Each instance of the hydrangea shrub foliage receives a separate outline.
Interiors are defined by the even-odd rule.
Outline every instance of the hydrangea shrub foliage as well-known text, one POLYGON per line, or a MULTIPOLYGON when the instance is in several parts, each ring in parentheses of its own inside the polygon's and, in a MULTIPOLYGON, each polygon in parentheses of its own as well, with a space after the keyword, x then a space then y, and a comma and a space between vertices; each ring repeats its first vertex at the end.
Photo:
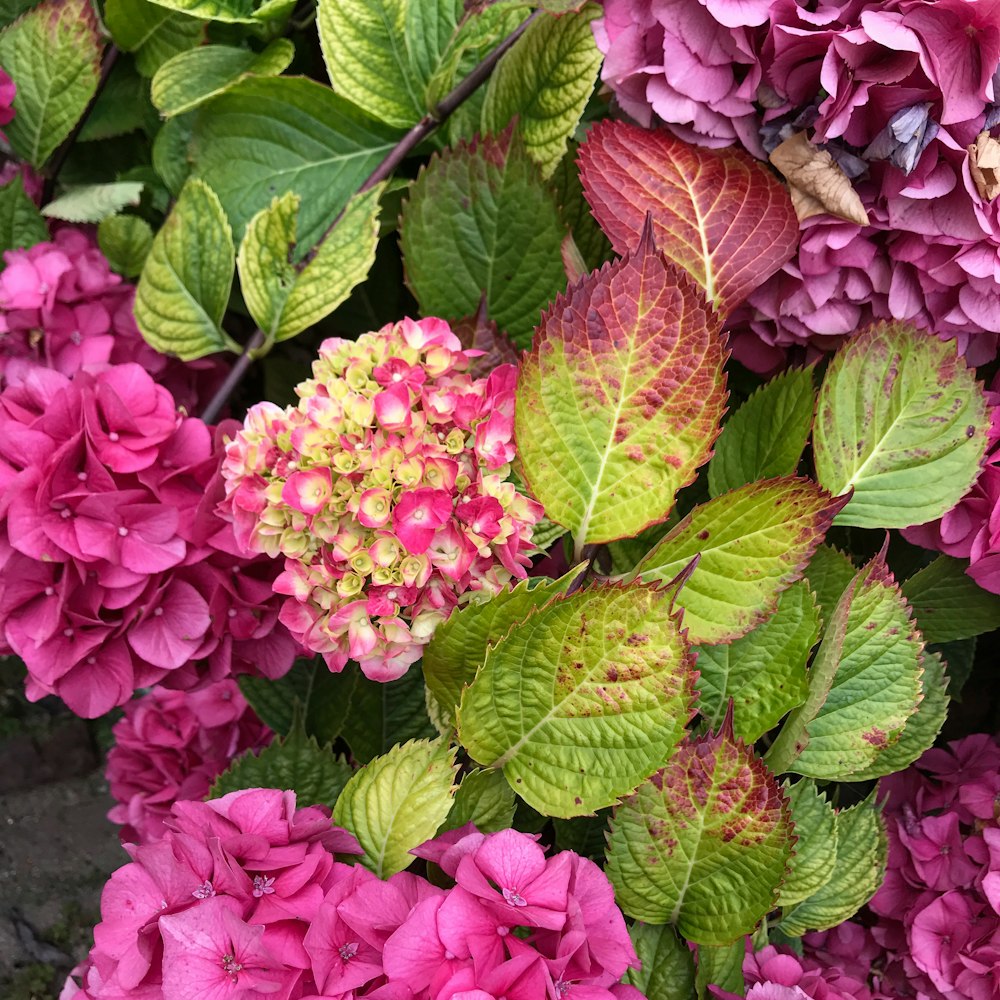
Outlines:
POLYGON ((53 697, 88 719, 122 707, 106 768, 129 861, 106 884, 92 952, 64 987, 65 1000, 501 1000, 669 1000, 1000 996, 998 762, 989 736, 932 749, 967 674, 974 637, 1000 627, 995 388, 985 389, 996 344, 996 196, 1000 7, 984 0, 818 5, 785 0, 462 3, 457 0, 41 0, 0 14, 0 113, 9 153, 0 182, 0 652, 23 660, 28 698, 53 697))

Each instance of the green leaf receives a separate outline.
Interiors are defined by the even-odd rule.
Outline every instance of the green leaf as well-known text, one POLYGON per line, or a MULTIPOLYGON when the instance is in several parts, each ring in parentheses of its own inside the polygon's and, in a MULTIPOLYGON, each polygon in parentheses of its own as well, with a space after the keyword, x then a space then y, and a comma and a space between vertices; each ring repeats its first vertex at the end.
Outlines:
POLYGON ((455 794, 454 801, 442 830, 456 829, 472 821, 483 834, 511 828, 515 809, 515 795, 501 772, 493 770, 473 769, 464 776, 455 794))
POLYGON ((143 76, 152 77, 163 64, 176 55, 199 45, 204 40, 205 30, 204 22, 158 5, 150 0, 105 0, 104 19, 116 45, 124 51, 134 53, 136 67, 143 76))
POLYGON ((698 467, 708 459, 725 405, 724 348, 720 333, 721 319, 707 309, 699 288, 644 239, 637 251, 601 269, 570 288, 542 318, 531 352, 522 360, 516 398, 515 429, 523 477, 551 520, 572 530, 577 547, 628 537, 669 516, 677 491, 692 481, 698 467))
POLYGON ((729 641, 745 634, 774 613, 780 593, 801 577, 805 567, 844 501, 834 500, 811 480, 788 477, 743 486, 697 507, 663 538, 638 566, 635 572, 645 581, 670 581, 699 556, 699 561, 681 591, 679 602, 684 608, 684 621, 691 643, 706 645, 729 641))
POLYGON ((416 858, 408 852, 433 837, 452 808, 456 750, 439 739, 411 741, 395 746, 387 753, 372 760, 352 777, 336 802, 333 813, 333 821, 355 835, 366 852, 359 862, 383 879, 407 868, 416 858))
POLYGON ((922 331, 903 323, 880 323, 851 338, 835 357, 826 374, 819 397, 814 438, 815 463, 819 482, 837 496, 855 492, 835 523, 865 527, 901 528, 933 521, 955 506, 977 478, 986 447, 989 422, 982 386, 957 352, 956 342, 926 336, 922 331))
POLYGON ((70 189, 41 209, 44 216, 77 223, 97 223, 127 207, 138 206, 144 185, 138 182, 113 182, 113 183, 89 185, 70 189))
POLYGON ((138 216, 112 215, 100 221, 97 234, 99 247, 113 270, 127 278, 135 278, 140 274, 153 243, 153 233, 149 224, 138 216))
POLYGON ((777 929, 788 936, 799 936, 810 930, 825 930, 851 918, 874 894, 881 884, 885 871, 887 855, 887 840, 879 808, 874 805, 874 791, 870 798, 848 809, 838 812, 836 818, 836 838, 837 852, 830 879, 819 890, 797 905, 784 909, 777 929))
POLYGON ((652 923, 673 923, 684 938, 697 944, 723 945, 750 931, 773 907, 792 847, 792 825, 788 803, 770 772, 753 752, 724 731, 685 743, 664 767, 615 810, 609 842, 607 873, 615 889, 616 900, 627 915, 652 923))
POLYGON ((147 342, 157 350, 190 361, 222 349, 239 350, 238 346, 223 332, 221 324, 229 299, 235 265, 235 250, 230 227, 218 198, 209 186, 197 179, 191 179, 185 185, 171 213, 156 235, 137 287, 134 311, 137 324, 147 342))
POLYGON ((320 321, 348 298, 352 289, 365 279, 374 261, 378 235, 379 199, 384 188, 384 183, 353 197, 328 235, 315 247, 315 255, 302 267, 291 263, 297 243, 296 236, 300 205, 299 196, 290 193, 276 199, 249 222, 237 259, 243 296, 248 309, 262 331, 277 341, 288 339, 320 321))
POLYGON ((942 658, 948 675, 948 694, 951 700, 962 703, 962 691, 973 670, 977 645, 977 637, 964 640, 958 640, 948 643, 929 646, 927 651, 942 658))
POLYGON ((287 673, 280 678, 272 679, 264 676, 240 675, 237 680, 241 691, 253 710, 268 727, 278 734, 290 733, 297 712, 304 714, 307 706, 317 664, 314 659, 298 659, 287 673))
POLYGON ((88 0, 46 0, 0 32, 0 65, 16 83, 17 91, 13 103, 15 118, 3 128, 14 152, 39 169, 68 135, 85 110, 97 87, 103 48, 93 8, 88 0))
POLYGON ((924 752, 932 747, 946 720, 950 700, 948 694, 949 680, 942 657, 937 653, 926 652, 921 662, 923 669, 920 679, 922 696, 917 712, 908 719, 900 737, 896 742, 881 752, 870 767, 851 776, 852 781, 870 780, 904 770, 917 760, 924 752))
POLYGON ((699 1000, 713 1000, 714 994, 709 992, 708 987, 714 985, 722 989, 739 995, 745 991, 745 982, 742 967, 747 952, 745 939, 741 937, 730 944, 721 946, 699 945, 697 951, 697 965, 695 983, 699 1000))
POLYGON ((572 819, 551 819, 557 850, 569 850, 586 857, 590 857, 603 863, 610 815, 610 809, 602 809, 592 816, 577 817, 572 819))
POLYGON ((596 269, 613 256, 612 246, 594 218, 586 201, 575 159, 578 145, 570 141, 568 151, 556 167, 549 184, 554 193, 560 214, 566 226, 571 230, 574 241, 589 268, 596 269))
POLYGON ((184 13, 203 20, 239 24, 250 24, 257 23, 257 19, 254 15, 257 7, 261 6, 260 0, 153 0, 153 2, 167 9, 184 13))
POLYGON ((820 632, 820 617, 811 592, 803 581, 794 584, 781 595, 775 615, 747 634, 727 645, 705 646, 698 649, 699 690, 698 711, 714 727, 721 725, 731 697, 734 705, 734 730, 737 737, 751 744, 776 725, 784 715, 804 702, 808 692, 806 665, 820 632))
POLYGON ((349 103, 320 84, 304 78, 276 77, 247 79, 199 108, 191 145, 195 173, 217 192, 239 242, 249 219, 270 205, 273 199, 292 191, 302 199, 298 225, 297 255, 301 260, 344 208, 348 201, 400 137, 395 131, 367 119, 349 103))
POLYGON ((236 759, 225 772, 216 779, 209 794, 209 798, 217 798, 233 791, 249 788, 277 788, 295 791, 299 807, 318 803, 332 808, 353 773, 344 758, 335 756, 329 747, 321 748, 313 737, 307 737, 300 724, 285 739, 277 739, 256 755, 248 752, 236 759))
POLYGON ((928 643, 941 643, 972 637, 1000 627, 1000 596, 983 590, 966 573, 966 562, 943 555, 902 583, 902 592, 911 605, 921 633, 928 643))
POLYGON ((152 153, 152 160, 154 168, 171 194, 175 196, 179 194, 191 172, 191 165, 189 159, 189 147, 192 131, 192 116, 166 120, 154 139, 152 153))
POLYGON ((819 546, 813 555, 806 569, 806 575, 808 582, 816 597, 824 621, 828 621, 834 611, 841 596, 856 575, 857 569, 848 555, 833 547, 825 544, 819 546))
POLYGON ((5 26, 11 23, 24 13, 38 4, 39 0, 0 0, 0 26, 5 26))
POLYGON ((413 184, 400 222, 400 241, 405 261, 407 283, 420 304, 422 313, 455 320, 474 314, 485 294, 487 315, 521 347, 528 343, 541 311, 565 285, 560 246, 565 230, 550 192, 542 185, 537 169, 524 152, 522 144, 508 133, 500 137, 465 143, 432 158, 413 184))
POLYGON ((634 583, 628 587, 605 585, 554 598, 487 651, 485 662, 474 682, 465 689, 458 712, 458 737, 474 759, 485 765, 502 769, 517 793, 535 808, 549 816, 568 817, 582 815, 609 805, 630 791, 668 757, 681 738, 691 707, 693 680, 691 655, 671 608, 672 594, 657 588, 634 583))
POLYGON ((796 839, 795 850, 789 864, 789 871, 779 891, 779 906, 788 907, 803 901, 819 891, 833 878, 838 849, 836 812, 825 796, 811 779, 803 779, 791 785, 787 782, 783 785, 790 804, 796 839))
POLYGON ((623 981, 637 988, 649 1000, 691 1000, 694 991, 695 973, 691 951, 671 927, 637 923, 629 928, 630 937, 641 963, 641 969, 628 968, 623 981))
POLYGON ((115 63, 107 82, 87 116, 77 137, 77 142, 94 142, 125 135, 143 127, 152 134, 159 126, 159 119, 149 100, 149 84, 137 73, 132 60, 120 59, 115 63))
POLYGON ((16 176, 0 188, 0 252, 7 250, 26 248, 50 239, 49 231, 36 205, 26 194, 21 176, 16 176))
POLYGON ((289 65, 294 55, 294 45, 286 39, 275 39, 261 53, 222 45, 210 45, 182 52, 165 62, 156 73, 152 82, 151 100, 165 118, 169 118, 192 110, 211 98, 224 92, 250 76, 277 76, 289 65))
POLYGON ((541 580, 529 578, 487 600, 475 600, 455 610, 436 630, 429 644, 425 647, 422 663, 424 679, 447 719, 453 724, 455 711, 461 699, 464 688, 473 682, 486 657, 488 649, 506 635, 513 626, 523 621, 533 609, 544 604, 555 595, 564 591, 583 569, 578 567, 557 580, 541 580))
POLYGON ((350 747, 354 758, 363 763, 388 750, 397 742, 434 736, 435 730, 428 717, 424 693, 423 679, 419 670, 411 669, 399 679, 386 683, 370 681, 362 675, 355 665, 347 668, 358 672, 350 703, 350 710, 344 722, 342 735, 350 747))
POLYGON ((881 753, 897 741, 908 719, 916 712, 921 695, 921 665, 923 645, 912 621, 909 609, 881 553, 860 571, 838 602, 810 671, 808 700, 789 716, 766 758, 776 773, 789 771, 825 780, 841 780, 872 767, 881 753))
POLYGON ((709 493, 714 497, 743 485, 762 479, 795 474, 811 429, 816 396, 812 380, 813 368, 787 370, 757 390, 730 418, 724 426, 708 469, 709 493))
POLYGON ((589 4, 579 13, 560 16, 543 16, 531 24, 510 50, 503 55, 490 78, 482 111, 482 132, 498 134, 514 119, 529 157, 537 163, 544 178, 549 178, 566 152, 568 141, 579 123, 596 81, 602 58, 594 39, 590 22, 602 12, 596 4, 589 4))
POLYGON ((409 3, 405 0, 319 0, 317 21, 323 54, 334 90, 376 119, 396 127, 409 128, 421 118, 425 110, 423 88, 411 69, 404 29, 409 3))

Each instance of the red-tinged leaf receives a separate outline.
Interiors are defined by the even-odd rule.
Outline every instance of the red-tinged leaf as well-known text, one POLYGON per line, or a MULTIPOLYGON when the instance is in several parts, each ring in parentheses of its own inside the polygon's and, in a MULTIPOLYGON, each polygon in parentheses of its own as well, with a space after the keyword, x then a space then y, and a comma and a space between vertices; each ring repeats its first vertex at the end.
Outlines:
POLYGON ((451 323, 452 330, 458 338, 464 350, 482 352, 472 363, 469 370, 472 377, 486 377, 497 367, 502 364, 516 364, 520 353, 506 334, 499 330, 496 323, 487 317, 485 295, 476 313, 451 323))
POLYGON ((515 431, 524 476, 549 519, 573 531, 578 547, 632 536, 669 515, 677 491, 693 479, 698 468, 709 459, 725 406, 724 341, 720 333, 721 318, 708 309, 697 285, 656 251, 648 232, 635 252, 593 273, 557 299, 540 323, 532 351, 523 360, 518 382, 515 431))
POLYGON ((788 191, 765 167, 741 151, 708 149, 690 145, 664 132, 649 131, 627 123, 606 119, 591 129, 578 157, 585 194, 596 217, 619 255, 637 244, 647 213, 652 213, 656 243, 668 257, 693 275, 717 309, 728 312, 792 257, 799 240, 798 224, 788 191))
POLYGON ((614 811, 609 842, 607 871, 621 909, 637 919, 656 924, 673 923, 686 940, 705 945, 723 945, 750 931, 773 908, 794 842, 790 805, 772 774, 748 746, 733 738, 730 718, 719 733, 684 743, 665 766, 614 811))

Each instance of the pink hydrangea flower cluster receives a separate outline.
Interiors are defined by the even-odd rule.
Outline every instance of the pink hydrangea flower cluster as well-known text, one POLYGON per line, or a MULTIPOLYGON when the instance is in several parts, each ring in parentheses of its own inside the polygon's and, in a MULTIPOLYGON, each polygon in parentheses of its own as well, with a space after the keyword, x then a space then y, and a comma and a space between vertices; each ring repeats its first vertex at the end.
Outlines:
POLYGON ((543 511, 507 479, 514 450, 512 439, 516 367, 502 364, 486 378, 472 378, 467 371, 475 352, 465 351, 444 320, 404 320, 351 342, 332 338, 323 344, 311 378, 296 388, 301 402, 285 410, 265 402, 250 409, 244 428, 229 446, 223 472, 238 539, 249 549, 285 559, 285 569, 274 586, 288 597, 280 618, 306 647, 322 654, 331 670, 338 671, 352 658, 371 679, 386 681, 401 676, 418 657, 436 627, 468 591, 498 592, 513 578, 525 577, 533 527, 543 511))
POLYGON ((371 997, 383 1000, 554 1000, 576 996, 590 1000, 643 1000, 639 991, 617 982, 637 959, 607 878, 596 864, 569 851, 547 858, 533 836, 509 830, 485 836, 469 827, 423 845, 420 855, 434 858, 455 884, 445 889, 416 874, 402 871, 383 882, 365 868, 337 860, 336 853, 362 853, 353 835, 331 825, 327 812, 319 807, 295 809, 295 793, 251 788, 208 802, 177 802, 162 841, 128 849, 133 861, 113 874, 102 896, 102 921, 95 930, 95 946, 80 973, 83 985, 68 981, 63 1000, 172 1000, 204 998, 307 1000, 371 997))
POLYGON ((0 276, 0 384, 13 359, 51 368, 69 376, 89 366, 133 362, 142 366, 173 394, 178 404, 192 411, 200 400, 207 398, 224 376, 225 368, 215 356, 187 364, 153 350, 143 339, 133 317, 134 286, 123 282, 88 235, 70 226, 57 229, 51 241, 3 253, 5 266, 0 276))
POLYGON ((994 358, 1000 333, 1000 221, 995 184, 974 177, 976 139, 995 140, 1000 124, 1000 2, 993 0, 660 0, 604 0, 604 17, 593 23, 598 43, 606 57, 603 72, 624 110, 645 126, 661 123, 685 140, 716 147, 738 143, 762 159, 790 135, 804 131, 832 157, 854 183, 869 218, 867 227, 822 215, 805 220, 799 255, 749 297, 744 309, 730 319, 736 356, 760 372, 777 367, 791 352, 813 357, 872 320, 895 317, 957 340, 974 364, 994 358))
POLYGON ((925 753, 913 767, 882 780, 889 841, 887 877, 859 922, 851 922, 829 932, 806 936, 807 955, 815 961, 849 970, 867 969, 872 971, 872 996, 877 1000, 916 997, 928 1000, 995 1000, 1000 997, 1000 741, 987 735, 975 735, 925 753))
POLYGON ((227 678, 187 692, 157 686, 125 705, 125 715, 113 726, 114 744, 107 756, 106 775, 115 804, 107 818, 120 825, 122 841, 141 844, 160 839, 166 832, 165 822, 175 801, 200 800, 207 796, 215 779, 229 766, 235 756, 247 750, 257 750, 269 744, 275 734, 256 717, 234 680, 227 678))
POLYGON ((56 693, 77 714, 93 718, 128 700, 135 689, 163 681, 179 688, 249 670, 278 677, 290 667, 297 646, 277 620, 280 600, 273 595, 274 565, 269 559, 248 559, 237 546, 232 526, 215 511, 223 491, 219 470, 223 434, 178 411, 171 394, 135 363, 77 372, 72 378, 48 368, 11 363, 0 399, 0 640, 27 664, 29 699, 56 693))
MULTIPOLYGON (((4 69, 0 68, 0 125, 10 124, 15 115, 13 104, 17 89, 14 82, 4 69)), ((6 139, 4 133, 0 130, 0 137, 6 139)))

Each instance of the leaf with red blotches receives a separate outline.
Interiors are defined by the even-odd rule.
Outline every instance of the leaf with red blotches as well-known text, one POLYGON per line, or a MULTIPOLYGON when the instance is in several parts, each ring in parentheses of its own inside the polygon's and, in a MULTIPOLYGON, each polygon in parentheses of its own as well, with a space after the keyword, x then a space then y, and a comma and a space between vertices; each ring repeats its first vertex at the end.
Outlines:
POLYGON ((749 932, 772 909, 791 854, 794 838, 789 804, 773 775, 751 749, 733 738, 730 725, 724 724, 721 731, 683 744, 667 764, 615 810, 611 825, 606 869, 622 911, 636 919, 656 924, 673 923, 686 940, 705 945, 724 945, 749 932))
POLYGON ((495 368, 502 364, 516 364, 519 357, 518 350, 505 333, 499 330, 496 323, 486 316, 485 296, 477 313, 452 322, 451 327, 461 344, 463 349, 484 352, 473 360, 468 372, 475 378, 488 376, 495 368))
MULTIPOLYGON (((884 769, 879 766, 880 758, 898 742, 909 719, 915 715, 922 699, 923 645, 907 603, 885 561, 884 550, 857 573, 828 619, 825 634, 809 673, 809 691, 805 702, 789 715, 766 757, 776 773, 792 772, 824 780, 848 780, 860 771, 873 778, 910 762, 884 769)), ((914 749, 917 756, 934 740, 931 731, 927 743, 914 749)))
POLYGON ((730 641, 744 635, 772 615, 782 592, 803 575, 804 569, 847 498, 834 499, 810 479, 782 477, 741 487, 696 507, 642 559, 634 572, 647 582, 670 580, 697 556, 701 558, 677 599, 685 610, 684 623, 693 644, 709 645, 730 641))
POLYGON ((636 245, 647 213, 652 214, 656 243, 671 260, 691 273, 715 308, 728 313, 793 256, 799 237, 798 223, 787 189, 762 165, 743 152, 731 149, 717 150, 692 146, 664 132, 649 131, 624 122, 604 120, 591 129, 579 155, 582 183, 593 212, 619 254, 636 245))
POLYGON ((726 401, 721 317, 709 310, 696 284, 655 250, 648 232, 635 252, 593 273, 556 300, 539 325, 533 348, 522 362, 516 397, 515 432, 523 474, 534 496, 544 505, 547 518, 573 531, 577 546, 626 538, 668 517, 678 490, 694 480, 697 468, 709 459, 726 401))

